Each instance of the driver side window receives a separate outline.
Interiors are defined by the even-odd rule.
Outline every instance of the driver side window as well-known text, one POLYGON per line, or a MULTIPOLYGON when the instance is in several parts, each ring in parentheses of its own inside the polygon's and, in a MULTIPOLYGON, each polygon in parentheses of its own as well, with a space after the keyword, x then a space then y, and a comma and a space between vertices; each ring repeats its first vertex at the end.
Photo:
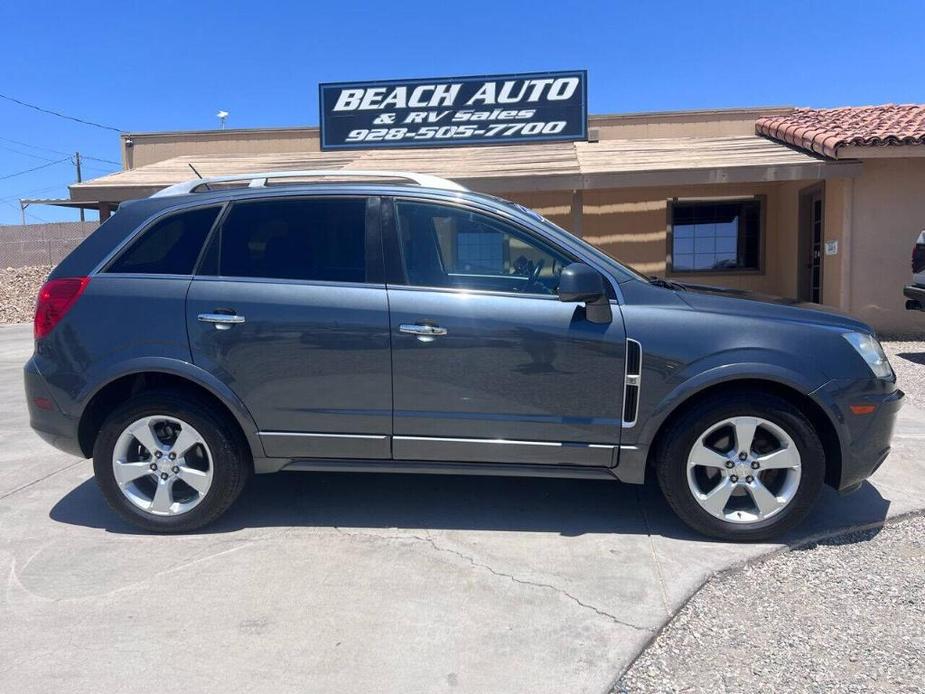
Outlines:
POLYGON ((461 208, 435 204, 398 200, 396 204, 396 222, 405 274, 410 285, 551 295, 556 293, 562 268, 572 261, 542 242, 493 217, 461 208))

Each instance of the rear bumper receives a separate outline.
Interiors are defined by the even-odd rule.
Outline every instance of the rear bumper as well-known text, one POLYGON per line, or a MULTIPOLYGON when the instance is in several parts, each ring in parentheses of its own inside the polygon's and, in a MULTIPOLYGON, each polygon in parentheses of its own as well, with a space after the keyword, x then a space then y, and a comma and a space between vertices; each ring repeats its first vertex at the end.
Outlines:
POLYGON ((909 310, 916 310, 925 311, 925 286, 917 285, 908 285, 904 287, 903 294, 907 298, 906 307, 909 310))
POLYGON ((24 366, 25 394, 30 417, 30 427, 45 441, 63 452, 82 458, 86 457, 80 447, 78 433, 78 421, 62 412, 53 398, 44 378, 36 366, 32 358, 24 366))
POLYGON ((842 460, 840 474, 835 486, 841 492, 850 492, 876 471, 890 453, 892 435, 897 415, 904 402, 905 393, 895 387, 895 382, 878 379, 858 381, 831 381, 815 393, 825 402, 838 430, 842 460), (851 412, 850 405, 874 405, 873 413, 856 415, 851 412))

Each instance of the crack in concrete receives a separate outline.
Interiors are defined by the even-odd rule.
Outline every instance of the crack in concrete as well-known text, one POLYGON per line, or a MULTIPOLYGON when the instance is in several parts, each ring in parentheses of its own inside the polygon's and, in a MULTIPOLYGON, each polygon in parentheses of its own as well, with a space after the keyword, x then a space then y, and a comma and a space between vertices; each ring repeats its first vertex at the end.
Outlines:
POLYGON ((672 614, 668 601, 667 587, 656 549, 650 523, 643 503, 641 497, 641 492, 638 487, 635 492, 636 500, 643 518, 659 585, 660 593, 664 609, 667 617, 671 620, 672 614))
POLYGON ((589 610, 617 624, 648 633, 655 633, 656 629, 639 625, 622 620, 604 610, 581 600, 564 589, 551 584, 522 579, 510 574, 498 571, 486 564, 479 562, 473 557, 462 553, 456 550, 439 545, 429 536, 412 535, 385 535, 373 533, 355 532, 348 532, 339 527, 333 526, 337 532, 348 537, 359 537, 392 541, 414 541, 428 545, 437 552, 451 554, 468 563, 473 567, 485 570, 497 577, 504 578, 518 584, 551 590, 575 603, 581 607, 589 610))
POLYGON ((0 500, 5 499, 17 493, 42 482, 53 476, 77 466, 85 461, 82 459, 57 469, 41 477, 24 484, 0 495, 0 500))

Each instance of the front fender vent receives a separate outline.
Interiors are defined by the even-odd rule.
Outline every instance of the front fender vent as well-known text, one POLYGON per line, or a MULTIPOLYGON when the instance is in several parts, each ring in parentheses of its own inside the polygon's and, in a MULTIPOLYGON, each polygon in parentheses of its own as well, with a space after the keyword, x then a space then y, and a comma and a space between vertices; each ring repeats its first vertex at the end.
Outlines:
POLYGON ((622 427, 629 428, 636 424, 641 382, 642 356, 641 344, 635 340, 627 339, 626 344, 625 371, 622 427))

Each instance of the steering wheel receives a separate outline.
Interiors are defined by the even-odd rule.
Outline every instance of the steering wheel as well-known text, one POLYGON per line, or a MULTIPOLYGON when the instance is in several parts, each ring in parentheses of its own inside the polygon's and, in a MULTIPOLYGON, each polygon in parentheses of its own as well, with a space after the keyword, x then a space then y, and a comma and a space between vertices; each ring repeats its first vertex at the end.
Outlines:
POLYGON ((541 271, 545 264, 545 259, 539 259, 535 264, 534 268, 530 274, 529 279, 526 285, 526 289, 530 289, 539 284, 544 290, 549 291, 546 287, 540 283, 538 279, 541 271))

